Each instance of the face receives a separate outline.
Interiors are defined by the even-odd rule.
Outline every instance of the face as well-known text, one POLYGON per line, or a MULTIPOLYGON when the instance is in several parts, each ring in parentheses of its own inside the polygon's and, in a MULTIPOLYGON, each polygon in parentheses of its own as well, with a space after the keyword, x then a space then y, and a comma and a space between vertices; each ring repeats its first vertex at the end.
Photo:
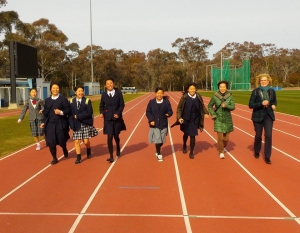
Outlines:
POLYGON ((264 77, 261 77, 260 81, 260 85, 264 87, 265 87, 269 85, 269 81, 268 78, 263 76, 264 77))
POLYGON ((192 96, 194 96, 194 95, 196 92, 196 87, 192 85, 192 87, 191 85, 188 89, 188 93, 192 96))
POLYGON ((37 95, 37 91, 33 89, 34 90, 29 91, 31 92, 29 93, 32 98, 35 98, 37 95))
POLYGON ((59 86, 55 84, 53 86, 52 84, 51 91, 51 92, 53 96, 57 96, 59 93, 59 86))
POLYGON ((158 90, 155 94, 156 94, 156 99, 160 101, 162 100, 164 93, 162 90, 158 90))
POLYGON ((75 92, 76 97, 79 99, 81 99, 84 95, 84 90, 82 88, 78 88, 75 92))
POLYGON ((219 85, 219 90, 223 95, 227 90, 226 84, 222 83, 219 85))
POLYGON ((112 91, 114 87, 114 84, 112 80, 107 80, 105 84, 105 86, 108 91, 112 91))

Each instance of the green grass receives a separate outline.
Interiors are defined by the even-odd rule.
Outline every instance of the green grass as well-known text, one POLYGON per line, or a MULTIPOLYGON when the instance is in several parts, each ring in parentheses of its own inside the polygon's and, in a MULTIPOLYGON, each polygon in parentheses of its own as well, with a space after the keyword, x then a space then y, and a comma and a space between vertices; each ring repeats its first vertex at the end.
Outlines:
MULTIPOLYGON (((300 116, 300 91, 294 90, 288 91, 290 90, 285 90, 281 91, 276 91, 277 103, 277 107, 276 111, 292 115, 299 116, 300 116)), ((248 105, 251 93, 251 91, 232 91, 233 96, 236 104, 237 103, 247 105, 248 105)), ((214 93, 215 92, 200 92, 201 95, 207 97, 212 97, 214 93)))
MULTIPOLYGON (((28 117, 28 111, 23 121, 19 124, 17 123, 18 115, 9 117, 1 118, 0 121, 0 140, 1 144, 0 151, 0 158, 12 153, 34 143, 34 139, 31 135, 28 117)), ((92 100, 93 112, 94 110, 94 116, 100 115, 99 114, 100 95, 98 99, 92 100)), ((125 103, 130 101, 143 95, 144 94, 125 94, 124 99, 125 103)), ((19 108, 20 112, 23 108, 19 108)), ((43 139, 43 137, 40 138, 43 139)))

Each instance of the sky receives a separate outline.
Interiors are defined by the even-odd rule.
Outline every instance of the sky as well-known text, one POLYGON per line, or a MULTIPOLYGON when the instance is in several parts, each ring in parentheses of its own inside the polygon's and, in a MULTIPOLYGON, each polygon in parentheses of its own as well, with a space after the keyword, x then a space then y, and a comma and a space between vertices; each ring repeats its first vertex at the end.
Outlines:
POLYGON ((104 49, 120 49, 127 53, 133 50, 146 53, 157 48, 171 52, 178 52, 171 44, 178 38, 195 37, 210 40, 213 44, 208 51, 209 59, 227 44, 233 42, 240 43, 250 41, 256 44, 267 43, 273 43, 279 48, 300 49, 300 22, 299 18, 300 0, 294 0, 205 0, 111 0, 107 1, 99 0, 7 0, 8 4, 0 9, 4 11, 16 11, 23 22, 31 23, 45 17, 68 37, 67 44, 78 43, 81 50, 92 43, 95 45, 100 46, 104 49), (90 3, 92 7, 90 12, 90 3))

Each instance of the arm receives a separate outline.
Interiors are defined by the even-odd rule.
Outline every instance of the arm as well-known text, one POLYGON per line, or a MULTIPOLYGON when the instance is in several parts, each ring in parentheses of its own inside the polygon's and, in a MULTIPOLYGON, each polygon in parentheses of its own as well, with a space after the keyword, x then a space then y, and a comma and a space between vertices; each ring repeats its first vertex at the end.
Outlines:
POLYGON ((173 111, 169 100, 168 100, 167 104, 168 102, 167 107, 167 117, 171 117, 173 115, 173 111))
POLYGON ((119 100, 119 106, 116 113, 115 112, 114 116, 116 119, 115 115, 118 115, 119 118, 122 114, 123 110, 125 106, 124 100, 122 92, 118 90, 119 100))
POLYGON ((23 108, 20 114, 18 119, 18 123, 19 123, 23 120, 26 113, 29 107, 29 102, 30 101, 26 100, 23 108))
POLYGON ((213 119, 216 118, 216 114, 214 108, 213 110, 213 106, 215 106, 216 105, 215 100, 215 99, 216 98, 212 97, 208 105, 208 110, 213 119))
POLYGON ((254 89, 251 94, 248 106, 249 106, 250 110, 251 109, 263 108, 262 100, 261 99, 258 93, 257 94, 257 89, 254 89))
POLYGON ((148 103, 146 110, 146 116, 148 120, 149 123, 155 120, 154 117, 152 110, 151 103, 151 99, 148 103))
POLYGON ((233 96, 231 95, 228 100, 227 102, 226 100, 226 107, 224 107, 230 111, 233 111, 235 109, 235 105, 233 96))
MULTIPOLYGON (((80 113, 77 114, 77 118, 80 120, 87 119, 85 118, 90 118, 93 114, 92 103, 91 105, 91 100, 89 99, 87 104, 85 104, 85 102, 84 103, 86 107, 86 110, 84 112, 80 113)), ((87 101, 86 100, 85 98, 84 100, 81 101, 87 101)))

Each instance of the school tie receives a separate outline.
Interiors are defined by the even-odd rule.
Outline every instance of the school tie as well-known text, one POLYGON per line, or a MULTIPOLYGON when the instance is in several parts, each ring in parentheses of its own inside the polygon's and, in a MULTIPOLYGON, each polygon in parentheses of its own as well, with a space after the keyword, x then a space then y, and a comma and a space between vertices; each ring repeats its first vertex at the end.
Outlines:
POLYGON ((112 98, 112 93, 109 93, 109 97, 112 98))
POLYGON ((80 101, 77 101, 77 109, 81 108, 80 107, 80 101))

